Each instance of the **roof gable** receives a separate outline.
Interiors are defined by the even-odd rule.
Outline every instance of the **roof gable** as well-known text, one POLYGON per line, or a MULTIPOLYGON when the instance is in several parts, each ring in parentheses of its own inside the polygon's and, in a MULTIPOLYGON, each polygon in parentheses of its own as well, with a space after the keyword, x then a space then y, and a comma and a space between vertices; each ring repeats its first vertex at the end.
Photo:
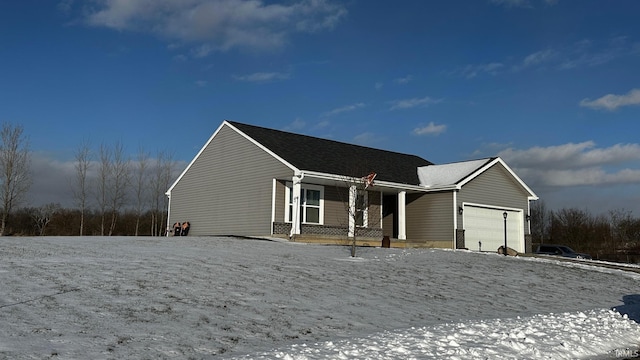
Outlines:
POLYGON ((336 175, 360 177, 371 172, 377 172, 376 180, 405 184, 418 185, 419 181, 416 169, 423 166, 432 165, 432 163, 415 155, 405 154, 356 145, 271 129, 226 120, 227 124, 248 136, 285 161, 298 169, 336 175))
POLYGON ((515 173, 499 156, 493 158, 489 158, 438 165, 431 165, 418 168, 418 175, 420 179, 420 185, 430 188, 460 188, 496 164, 500 164, 509 174, 529 195, 529 200, 538 200, 537 196, 515 173))
POLYGON ((492 159, 481 159, 476 160, 436 165, 430 165, 425 167, 421 167, 417 170, 421 185, 428 187, 452 186, 457 184, 490 161, 492 159))

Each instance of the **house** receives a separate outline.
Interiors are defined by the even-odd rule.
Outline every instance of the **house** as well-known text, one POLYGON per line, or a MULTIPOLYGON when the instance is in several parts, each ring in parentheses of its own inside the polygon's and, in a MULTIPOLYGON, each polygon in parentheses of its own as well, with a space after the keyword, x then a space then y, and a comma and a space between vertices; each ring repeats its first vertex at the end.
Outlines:
POLYGON ((169 189, 168 225, 180 221, 190 221, 191 227, 190 236, 231 235, 257 237, 279 237, 299 241, 337 243, 355 235, 361 244, 379 245, 384 236, 390 237, 391 247, 411 247, 466 248, 473 250, 494 251, 504 243, 506 233, 508 246, 520 252, 530 251, 529 202, 538 198, 500 157, 437 165, 415 155, 398 153, 250 125, 232 121, 224 121, 169 189), (370 187, 356 187, 370 174, 376 177, 370 187), (365 203, 352 217, 356 197, 365 203))

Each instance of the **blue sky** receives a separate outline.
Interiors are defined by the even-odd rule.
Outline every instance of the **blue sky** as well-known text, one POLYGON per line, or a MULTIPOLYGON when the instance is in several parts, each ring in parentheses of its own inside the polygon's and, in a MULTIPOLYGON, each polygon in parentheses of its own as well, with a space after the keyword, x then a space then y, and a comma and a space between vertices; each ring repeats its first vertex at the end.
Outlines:
POLYGON ((640 1, 544 0, 369 1, 128 0, 62 1, 23 0, 0 2, 0 121, 22 124, 30 140, 37 174, 47 173, 47 182, 35 179, 32 201, 57 201, 56 197, 67 196, 74 150, 86 139, 95 147, 120 141, 133 157, 140 147, 152 153, 161 150, 173 153, 175 159, 188 163, 224 119, 419 155, 437 164, 500 155, 551 208, 571 207, 586 208, 595 213, 622 208, 640 213, 640 70, 640 1))

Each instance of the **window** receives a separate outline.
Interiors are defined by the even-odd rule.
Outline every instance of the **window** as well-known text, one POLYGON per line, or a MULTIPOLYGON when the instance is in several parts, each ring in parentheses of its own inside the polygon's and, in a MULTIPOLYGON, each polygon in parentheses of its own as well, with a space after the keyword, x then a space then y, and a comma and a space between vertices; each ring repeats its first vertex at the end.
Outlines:
POLYGON ((359 190, 357 195, 356 204, 356 215, 355 222, 356 226, 361 227, 367 227, 368 223, 368 212, 369 206, 368 195, 368 191, 364 190, 359 190))
MULTIPOLYGON (((306 224, 323 224, 324 187, 315 185, 303 184, 301 185, 300 204, 301 223, 306 224)), ((294 196, 292 187, 292 183, 288 182, 286 189, 286 194, 287 204, 285 210, 285 222, 292 222, 294 201, 294 196)))

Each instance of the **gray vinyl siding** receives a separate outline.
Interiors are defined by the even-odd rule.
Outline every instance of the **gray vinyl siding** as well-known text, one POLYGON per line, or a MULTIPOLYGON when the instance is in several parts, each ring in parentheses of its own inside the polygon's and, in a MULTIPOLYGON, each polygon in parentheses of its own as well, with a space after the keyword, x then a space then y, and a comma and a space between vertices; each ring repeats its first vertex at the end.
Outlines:
POLYGON ((271 234, 273 178, 286 179, 292 177, 293 171, 253 143, 225 125, 219 131, 172 190, 171 196, 170 223, 189 221, 191 225, 190 235, 231 235, 262 236, 271 234))
MULTIPOLYGON (((324 191, 325 200, 324 205, 324 225, 348 227, 349 217, 347 208, 348 200, 348 188, 325 186, 324 191)), ((382 206, 380 192, 374 192, 370 191, 368 194, 369 205, 368 220, 368 227, 377 228, 381 228, 380 214, 382 206)))
MULTIPOLYGON (((527 215, 529 201, 528 194, 513 177, 499 162, 462 187, 458 195, 457 202, 459 207, 464 202, 487 205, 498 207, 523 209, 523 216, 527 215)), ((523 220, 524 228, 524 234, 529 234, 528 222, 523 220)), ((462 216, 458 215, 459 228, 463 228, 462 220, 462 216)))
POLYGON ((395 237, 394 236, 394 216, 398 216, 394 213, 390 213, 383 217, 382 223, 383 233, 384 236, 388 236, 391 238, 395 237))
POLYGON ((370 191, 368 194, 369 205, 368 216, 368 227, 373 228, 382 228, 381 214, 382 202, 382 197, 380 191, 370 191))
POLYGON ((454 236, 453 211, 453 193, 449 191, 424 194, 407 194, 406 217, 406 232, 407 240, 414 242, 446 241, 450 241, 453 247, 454 236))
POLYGON ((284 222, 289 219, 285 219, 285 207, 289 205, 287 205, 288 199, 286 199, 286 181, 282 180, 279 180, 276 185, 275 206, 275 222, 284 222))
POLYGON ((333 226, 347 227, 349 222, 347 206, 348 200, 348 190, 349 189, 335 186, 324 186, 324 225, 333 226))

